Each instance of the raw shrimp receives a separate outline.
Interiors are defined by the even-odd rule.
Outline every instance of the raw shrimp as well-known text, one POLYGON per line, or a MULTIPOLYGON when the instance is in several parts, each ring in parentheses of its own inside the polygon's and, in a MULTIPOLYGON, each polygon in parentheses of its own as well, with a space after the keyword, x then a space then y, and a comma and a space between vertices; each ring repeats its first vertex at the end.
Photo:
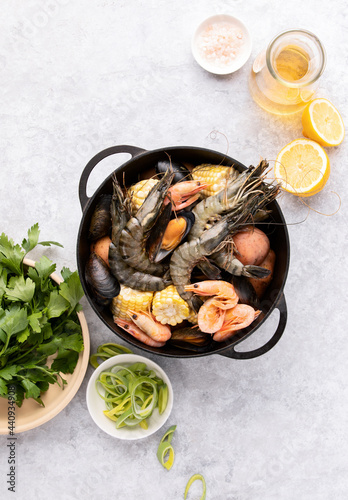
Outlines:
POLYGON ((233 211, 238 212, 248 198, 259 192, 262 185, 265 190, 267 185, 263 185, 263 174, 269 164, 263 159, 256 168, 252 166, 245 170, 236 177, 229 178, 226 183, 226 188, 220 191, 216 194, 208 197, 196 205, 192 211, 195 216, 195 223, 188 237, 189 240, 199 237, 208 226, 210 220, 216 221, 223 214, 233 211))
POLYGON ((235 291, 234 287, 231 283, 221 280, 207 280, 205 281, 199 282, 185 286, 185 291, 189 291, 201 296, 208 296, 213 298, 208 302, 216 307, 216 308, 224 310, 232 308, 238 303, 239 298, 235 291))
POLYGON ((159 342, 154 340, 145 333, 139 328, 131 321, 126 320, 119 318, 114 318, 114 322, 120 327, 130 334, 135 338, 141 342, 147 345, 154 347, 163 347, 165 344, 165 342, 159 342))
POLYGON ((145 333, 152 339, 157 342, 166 342, 171 336, 171 330, 168 325, 164 325, 159 322, 155 320, 154 316, 150 313, 143 311, 136 311, 128 310, 127 313, 136 326, 142 330, 145 333))
POLYGON ((213 336, 213 340, 217 342, 221 342, 227 340, 234 335, 236 331, 240 330, 248 326, 257 318, 261 311, 257 310, 256 312, 251 306, 244 304, 237 304, 234 308, 228 309, 225 313, 225 318, 222 327, 213 336))
POLYGON ((153 187, 134 217, 131 217, 124 228, 121 232, 118 245, 121 256, 125 263, 139 271, 158 276, 163 276, 166 271, 166 267, 161 264, 155 263, 150 261, 146 250, 146 243, 149 232, 153 227, 160 212, 166 195, 174 174, 168 170, 159 182, 153 187))
POLYGON ((154 276, 152 274, 136 271, 123 260, 119 250, 119 243, 120 235, 130 217, 129 206, 115 177, 113 180, 113 188, 114 192, 111 204, 112 230, 112 242, 109 248, 109 264, 112 274, 117 278, 119 282, 131 288, 135 288, 142 291, 158 291, 162 290, 171 283, 171 279, 166 274, 160 277, 154 276))
POLYGON ((173 185, 169 188, 165 204, 171 202, 173 210, 178 211, 183 209, 190 205, 199 199, 200 195, 199 192, 207 188, 210 184, 199 181, 191 180, 189 181, 185 181, 179 182, 173 185))
POLYGON ((167 271, 162 277, 153 275, 145 272, 137 271, 135 269, 124 262, 117 247, 111 242, 109 250, 109 260, 110 268, 112 272, 121 284, 123 284, 131 288, 143 291, 161 291, 172 283, 172 281, 167 271))
POLYGON ((211 255, 210 258, 212 260, 221 268, 225 270, 231 274, 238 276, 244 276, 259 279, 265 278, 270 274, 270 270, 268 270, 259 266, 251 265, 243 265, 228 247, 228 246, 211 255))
POLYGON ((146 242, 147 240, 142 227, 140 223, 136 217, 132 217, 122 231, 119 241, 119 250, 123 260, 126 264, 139 271, 156 276, 163 276, 168 267, 160 263, 151 262, 146 249, 146 242))

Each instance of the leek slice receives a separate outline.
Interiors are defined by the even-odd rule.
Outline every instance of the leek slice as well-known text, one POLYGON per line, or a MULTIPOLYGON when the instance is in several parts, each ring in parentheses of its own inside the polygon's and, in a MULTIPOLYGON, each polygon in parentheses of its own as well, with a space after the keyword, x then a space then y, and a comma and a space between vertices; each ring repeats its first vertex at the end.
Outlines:
POLYGON ((111 357, 115 356, 119 354, 132 353, 132 351, 126 347, 118 344, 110 343, 106 343, 101 345, 97 347, 97 352, 91 355, 89 361, 91 365, 96 369, 99 365, 99 358, 103 361, 111 357))
POLYGON ((202 495, 200 498, 200 500, 205 500, 206 498, 206 484, 204 478, 201 474, 194 474, 189 480, 186 486, 185 490, 184 499, 186 499, 188 494, 188 492, 193 482, 197 480, 201 480, 202 481, 203 489, 202 495))
POLYGON ((171 444, 174 432, 176 429, 176 425, 172 425, 166 432, 163 436, 159 444, 157 451, 157 457, 162 466, 169 470, 172 468, 174 461, 175 455, 174 450, 171 444), (166 459, 167 456, 167 461, 166 459))

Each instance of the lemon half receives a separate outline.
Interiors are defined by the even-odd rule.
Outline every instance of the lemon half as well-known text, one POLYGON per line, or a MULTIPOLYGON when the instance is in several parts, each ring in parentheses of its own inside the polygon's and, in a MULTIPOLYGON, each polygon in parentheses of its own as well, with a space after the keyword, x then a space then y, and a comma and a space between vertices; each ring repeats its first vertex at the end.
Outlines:
POLYGON ((274 169, 274 174, 283 189, 288 192, 303 197, 310 196, 315 194, 322 190, 328 179, 330 174, 330 164, 328 156, 322 147, 314 141, 307 139, 297 139, 285 146, 280 152, 277 157, 274 169))
POLYGON ((337 146, 343 141, 345 133, 344 123, 337 109, 326 99, 318 98, 310 102, 303 111, 302 119, 303 131, 303 135, 317 142, 323 146, 337 146))

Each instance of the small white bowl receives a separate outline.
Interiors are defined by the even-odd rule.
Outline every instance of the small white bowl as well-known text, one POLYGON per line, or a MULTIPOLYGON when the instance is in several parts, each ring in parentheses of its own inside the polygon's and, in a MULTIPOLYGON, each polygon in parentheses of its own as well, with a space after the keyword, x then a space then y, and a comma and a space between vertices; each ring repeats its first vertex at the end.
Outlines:
POLYGON ((233 16, 225 14, 211 16, 204 20, 197 28, 192 38, 191 45, 192 52, 195 59, 200 66, 207 71, 219 75, 226 75, 234 72, 241 68, 246 63, 250 56, 252 48, 252 42, 250 34, 246 26, 237 18, 233 16), (208 60, 203 56, 199 47, 199 39, 204 30, 210 25, 211 25, 216 23, 226 23, 241 30, 244 39, 243 44, 239 49, 234 59, 228 64, 220 65, 212 60, 213 61, 208 60))
MULTIPOLYGON (((152 361, 144 357, 133 354, 122 354, 109 358, 99 365, 91 376, 87 387, 86 396, 87 406, 90 414, 95 423, 105 432, 114 437, 125 440, 135 440, 147 437, 154 433, 162 427, 167 420, 171 412, 173 404, 173 391, 171 383, 168 377, 161 367, 152 361), (144 362, 148 368, 154 370, 159 377, 168 385, 168 403, 164 412, 160 415, 157 407, 153 412, 151 416, 147 421, 148 425, 148 429, 144 429, 139 426, 131 427, 124 427, 117 429, 114 422, 104 415, 103 411, 106 410, 105 401, 101 398, 96 389, 96 382, 101 372, 108 370, 116 365, 130 365, 137 362, 144 362)), ((103 393, 100 388, 100 393, 103 393)))

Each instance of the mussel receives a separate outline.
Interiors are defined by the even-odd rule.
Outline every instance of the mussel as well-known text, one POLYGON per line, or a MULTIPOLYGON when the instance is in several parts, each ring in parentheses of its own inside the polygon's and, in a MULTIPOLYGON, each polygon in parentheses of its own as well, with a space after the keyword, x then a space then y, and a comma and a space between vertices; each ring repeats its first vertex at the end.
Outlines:
POLYGON ((255 291, 255 290, 249 281, 247 277, 241 276, 230 275, 230 280, 235 289, 237 294, 238 294, 240 303, 249 305, 256 309, 260 309, 260 302, 255 291))
POLYGON ((99 199, 96 206, 91 218, 89 230, 89 240, 92 241, 98 240, 100 238, 109 234, 111 229, 112 222, 111 221, 110 205, 111 203, 112 195, 102 195, 99 199))
POLYGON ((207 348, 212 342, 212 337, 210 334, 204 333, 196 326, 188 326, 177 329, 173 329, 169 343, 183 349, 198 352, 204 352, 207 348))
POLYGON ((102 258, 98 256, 95 252, 91 252, 85 268, 85 278, 88 283, 89 284, 98 304, 105 306, 109 305, 114 297, 118 295, 120 291, 120 285, 116 278, 112 274, 109 268, 102 258))
POLYGON ((157 263, 161 261, 175 249, 185 238, 191 229, 195 219, 194 214, 189 211, 182 211, 175 214, 172 213, 171 204, 167 204, 159 217, 155 226, 150 235, 148 242, 148 253, 151 261, 157 263))
POLYGON ((174 178, 172 182, 174 184, 181 181, 185 181, 192 180, 192 177, 190 171, 187 167, 180 163, 174 161, 164 160, 162 161, 158 161, 156 165, 155 164, 155 169, 157 174, 162 174, 166 172, 170 167, 174 173, 174 178))

